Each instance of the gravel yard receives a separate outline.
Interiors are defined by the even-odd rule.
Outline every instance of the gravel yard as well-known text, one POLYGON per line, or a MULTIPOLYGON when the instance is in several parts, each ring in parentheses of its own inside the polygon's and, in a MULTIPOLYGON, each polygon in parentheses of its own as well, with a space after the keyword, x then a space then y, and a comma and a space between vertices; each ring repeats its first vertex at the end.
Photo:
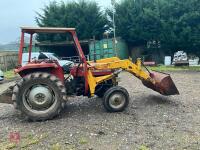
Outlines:
MULTIPOLYGON (((177 149, 200 150, 200 72, 179 71, 170 73, 181 95, 168 97, 162 96, 144 87, 138 79, 127 73, 122 73, 120 85, 125 87, 129 91, 130 97, 130 103, 128 107, 124 112, 118 113, 108 113, 104 110, 101 99, 97 98, 89 98, 77 97, 70 99, 66 107, 61 114, 61 115, 52 120, 41 122, 29 122, 23 119, 19 112, 15 110, 12 105, 0 104, 0 148, 4 149, 8 148, 13 149, 68 149, 112 150, 139 149, 145 150, 148 149, 157 150, 164 149, 168 150, 173 149, 177 149), (19 145, 14 145, 9 143, 9 133, 16 132, 20 133, 20 141, 19 145)), ((4 88, 10 85, 10 83, 0 84, 0 92, 4 88)))

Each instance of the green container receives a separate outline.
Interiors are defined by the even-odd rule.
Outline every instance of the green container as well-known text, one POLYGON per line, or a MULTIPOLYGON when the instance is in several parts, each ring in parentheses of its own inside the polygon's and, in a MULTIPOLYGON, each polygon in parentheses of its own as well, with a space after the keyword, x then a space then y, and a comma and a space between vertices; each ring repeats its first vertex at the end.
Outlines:
POLYGON ((117 38, 116 41, 117 41, 115 45, 113 39, 103 39, 99 41, 91 41, 89 45, 89 52, 90 60, 94 60, 95 56, 96 58, 96 60, 106 58, 114 57, 116 56, 120 58, 121 59, 127 59, 129 56, 128 47, 124 40, 120 39, 122 38, 117 38))

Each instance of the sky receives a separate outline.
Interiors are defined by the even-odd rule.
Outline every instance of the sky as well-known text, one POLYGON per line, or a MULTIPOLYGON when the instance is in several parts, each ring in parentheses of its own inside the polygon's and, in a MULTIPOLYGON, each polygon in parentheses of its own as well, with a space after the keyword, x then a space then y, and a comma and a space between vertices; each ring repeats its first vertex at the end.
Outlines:
MULTIPOLYGON (((36 12, 41 12, 41 7, 42 9, 44 5, 48 4, 48 3, 53 0, 0 0, 0 44, 5 44, 11 42, 17 41, 18 38, 19 40, 20 32, 20 26, 36 26, 35 20, 36 12)), ((94 0, 103 8, 101 9, 111 6, 111 4, 110 0, 94 0)), ((70 1, 68 0, 62 0, 65 1, 70 1)), ((58 2, 61 0, 57 0, 58 2)))

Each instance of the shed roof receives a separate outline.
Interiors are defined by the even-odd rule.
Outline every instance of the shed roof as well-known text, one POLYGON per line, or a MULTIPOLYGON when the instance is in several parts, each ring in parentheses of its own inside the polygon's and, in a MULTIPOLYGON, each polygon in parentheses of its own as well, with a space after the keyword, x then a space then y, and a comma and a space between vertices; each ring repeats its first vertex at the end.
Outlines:
POLYGON ((32 33, 64 33, 72 31, 75 31, 75 28, 66 28, 52 27, 21 27, 21 29, 23 32, 31 34, 32 33))
MULTIPOLYGON (((72 41, 68 41, 56 42, 52 42, 44 41, 42 42, 37 42, 36 45, 39 46, 61 46, 74 45, 74 42, 72 41)), ((88 45, 90 41, 91 40, 81 40, 78 42, 82 45, 88 45)))

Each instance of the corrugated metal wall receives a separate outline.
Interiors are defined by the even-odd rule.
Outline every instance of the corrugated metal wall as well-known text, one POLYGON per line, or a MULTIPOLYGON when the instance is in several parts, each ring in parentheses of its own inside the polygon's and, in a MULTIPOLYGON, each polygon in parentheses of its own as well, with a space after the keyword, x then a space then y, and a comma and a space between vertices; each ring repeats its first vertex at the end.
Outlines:
POLYGON ((117 44, 115 44, 113 39, 103 39, 99 41, 91 41, 89 45, 89 52, 90 60, 94 60, 95 56, 97 60, 99 59, 108 58, 116 56, 122 59, 125 59, 129 57, 129 53, 127 44, 121 38, 117 38, 116 43, 117 44))

